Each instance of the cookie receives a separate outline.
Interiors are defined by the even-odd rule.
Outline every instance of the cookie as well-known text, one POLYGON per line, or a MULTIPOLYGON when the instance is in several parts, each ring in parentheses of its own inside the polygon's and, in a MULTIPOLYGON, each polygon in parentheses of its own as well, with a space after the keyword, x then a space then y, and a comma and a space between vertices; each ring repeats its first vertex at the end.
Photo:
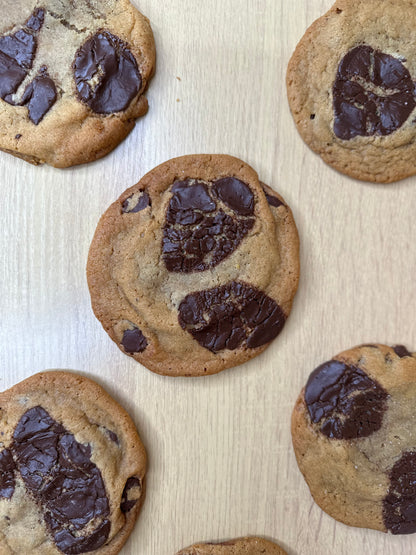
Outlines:
POLYGON ((394 182, 416 173, 416 99, 414 82, 416 78, 416 39, 414 33, 416 22, 416 3, 411 0, 396 1, 386 0, 381 3, 377 0, 337 0, 333 7, 322 17, 313 23, 299 43, 289 63, 287 74, 287 88, 290 107, 298 130, 307 145, 327 163, 339 171, 357 179, 379 183, 394 182))
POLYGON ((35 375, 0 394, 0 551, 2 555, 26 554, 39 555, 95 553, 109 555, 118 553, 130 534, 144 500, 146 456, 145 451, 129 415, 99 385, 88 379, 72 373, 53 371, 35 375))
POLYGON ((14 0, 3 12, 0 25, 0 149, 15 155, 34 164, 46 163, 61 168, 96 160, 109 152, 124 139, 134 126, 135 119, 147 112, 147 101, 143 94, 154 69, 155 51, 153 37, 149 22, 126 0, 14 0))
POLYGON ((344 352, 314 370, 298 399, 292 415, 292 438, 298 465, 317 504, 332 517, 348 525, 369 528, 395 534, 408 534, 416 532, 416 353, 411 353, 403 346, 389 347, 377 344, 360 346, 344 352))
POLYGON ((219 543, 208 543, 196 544, 177 553, 177 555, 262 555, 287 555, 285 551, 276 544, 262 538, 256 537, 245 537, 219 543))
POLYGON ((271 189, 261 185, 254 170, 240 160, 224 155, 191 155, 171 160, 159 166, 143 177, 139 183, 123 193, 101 218, 90 248, 87 269, 87 274, 93 310, 107 332, 122 351, 159 374, 194 376, 212 374, 246 361, 262 352, 281 331, 290 312, 299 277, 298 235, 291 211, 283 199, 271 189))

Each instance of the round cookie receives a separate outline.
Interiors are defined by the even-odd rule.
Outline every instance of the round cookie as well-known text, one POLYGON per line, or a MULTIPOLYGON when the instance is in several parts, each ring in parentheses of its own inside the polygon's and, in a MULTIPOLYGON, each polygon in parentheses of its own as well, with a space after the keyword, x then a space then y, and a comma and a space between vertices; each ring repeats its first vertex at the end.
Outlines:
POLYGON ((3 555, 25 554, 42 555, 93 553, 108 555, 118 554, 131 532, 145 496, 145 483, 146 453, 129 416, 99 385, 88 379, 69 372, 53 371, 34 375, 0 394, 0 550, 3 555))
POLYGON ((262 538, 256 537, 245 537, 219 543, 206 543, 196 544, 180 551, 176 555, 287 555, 285 551, 276 544, 262 538))
POLYGON ((287 88, 290 107, 299 132, 309 147, 322 157, 325 162, 339 171, 357 179, 381 183, 387 183, 399 180, 416 173, 416 100, 414 84, 416 77, 416 38, 414 32, 416 21, 416 3, 412 0, 386 0, 381 3, 377 0, 337 0, 333 7, 322 17, 313 23, 299 43, 289 63, 287 74, 287 88))
POLYGON ((348 525, 374 529, 395 534, 408 534, 416 531, 416 353, 410 353, 404 346, 363 345, 342 353, 315 369, 298 399, 292 415, 292 438, 298 465, 317 504, 332 517, 348 525))
POLYGON ((291 211, 281 197, 270 188, 263 189, 254 170, 240 160, 224 155, 190 155, 170 160, 151 171, 136 185, 124 192, 101 218, 90 248, 87 269, 87 274, 93 310, 107 332, 121 349, 154 372, 174 376, 197 376, 211 374, 246 361, 262 352, 282 328, 290 311, 298 283, 299 269, 298 235, 291 211))
POLYGON ((147 111, 147 101, 143 93, 154 70, 155 50, 152 32, 148 20, 126 0, 16 0, 3 11, 0 27, 0 149, 36 164, 46 163, 61 168, 92 161, 104 156, 123 140, 133 127, 136 119, 147 111))

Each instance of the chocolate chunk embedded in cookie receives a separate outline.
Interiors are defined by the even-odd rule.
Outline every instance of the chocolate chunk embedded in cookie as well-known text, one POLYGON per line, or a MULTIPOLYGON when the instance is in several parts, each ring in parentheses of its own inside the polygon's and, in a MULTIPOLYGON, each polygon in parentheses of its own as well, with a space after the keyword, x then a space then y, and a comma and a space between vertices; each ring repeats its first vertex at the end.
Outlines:
POLYGON ((5 554, 29 553, 37 555, 96 553, 117 554, 132 530, 144 498, 144 484, 146 461, 145 451, 129 416, 100 386, 88 379, 69 372, 47 372, 35 375, 0 394, 0 425, 2 441, 0 445, 0 542, 5 554))
POLYGON ((416 398, 416 353, 410 353, 404 346, 362 345, 338 355, 315 370, 310 376, 298 399, 292 415, 292 438, 298 464, 315 500, 323 510, 333 517, 348 525, 371 528, 395 534, 416 533, 416 434, 415 430, 416 398))
POLYGON ((152 33, 148 20, 133 7, 128 0, 105 0, 101 2, 78 0, 47 0, 40 4, 34 0, 26 1, 18 0, 2 14, 0 29, 0 148, 35 164, 47 163, 57 167, 65 167, 98 159, 114 148, 133 128, 135 119, 147 111, 147 102, 143 94, 154 69, 155 51, 152 33))
POLYGON ((380 11, 380 3, 376 0, 338 0, 328 13, 313 23, 299 43, 290 61, 287 74, 287 87, 290 107, 299 132, 307 144, 329 164, 339 171, 358 179, 382 183, 393 182, 416 173, 415 153, 416 117, 416 45, 413 39, 416 16, 416 4, 409 2, 399 4, 389 1, 382 4, 382 17, 376 16, 380 11))
POLYGON ((278 545, 270 541, 257 537, 244 537, 223 542, 211 543, 204 543, 196 544, 180 551, 176 555, 287 555, 285 551, 278 545))
POLYGON ((121 350, 157 373, 175 376, 181 375, 194 376, 212 374, 245 361, 259 354, 280 333, 290 312, 299 277, 298 235, 291 211, 278 194, 259 182, 257 175, 245 162, 225 155, 193 155, 171 160, 154 169, 135 186, 126 191, 107 211, 100 220, 90 249, 87 272, 93 310, 105 329, 121 350))

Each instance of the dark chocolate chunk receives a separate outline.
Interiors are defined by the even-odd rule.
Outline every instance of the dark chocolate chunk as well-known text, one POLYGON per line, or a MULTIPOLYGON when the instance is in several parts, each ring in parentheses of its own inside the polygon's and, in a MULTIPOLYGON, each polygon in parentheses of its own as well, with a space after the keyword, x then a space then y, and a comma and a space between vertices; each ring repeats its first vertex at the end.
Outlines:
POLYGON ((125 330, 123 335, 122 342, 124 349, 127 353, 137 353, 143 352, 146 348, 148 344, 147 340, 139 328, 135 327, 136 328, 125 330))
POLYGON ((263 189, 264 192, 267 200, 268 204, 274 207, 284 206, 283 202, 282 202, 275 196, 270 194, 265 190, 267 189, 263 189))
POLYGON ((11 104, 15 104, 12 98, 27 75, 32 66, 37 46, 37 41, 36 34, 40 29, 44 20, 44 11, 41 9, 36 9, 23 27, 13 34, 0 37, 0 98, 11 104))
POLYGON ((136 202, 134 204, 133 198, 135 194, 132 195, 125 200, 122 205, 122 213, 136 213, 150 206, 151 202, 150 198, 147 192, 142 192, 138 197, 136 202))
POLYGON ((48 75, 46 67, 44 65, 38 74, 26 88, 23 96, 20 105, 28 105, 29 117, 34 124, 38 125, 45 115, 55 103, 57 98, 57 93, 54 81, 48 75))
POLYGON ((141 492, 141 484, 140 480, 136 477, 130 477, 127 481, 123 492, 120 506, 121 512, 125 513, 129 512, 136 504, 139 498, 133 499, 129 499, 129 492, 134 488, 140 488, 141 492))
POLYGON ((339 65, 333 88, 334 124, 334 132, 337 137, 344 140, 349 140, 357 136, 388 135, 400 128, 407 120, 416 105, 414 84, 408 71, 401 61, 392 56, 365 45, 361 45, 354 48, 345 55, 339 65))
POLYGON ((13 495, 15 487, 15 476, 16 466, 10 450, 5 448, 0 454, 0 498, 10 499, 13 495))
POLYGON ((163 231, 162 247, 163 259, 168 270, 174 272, 187 272, 204 271, 217 265, 234 251, 254 225, 254 218, 249 216, 254 210, 254 196, 247 185, 234 178, 225 178, 212 183, 207 183, 190 179, 180 182, 175 182, 171 189, 172 195, 166 214, 166 221, 163 231))
POLYGON ((31 30, 37 32, 40 30, 44 22, 44 17, 45 13, 43 9, 41 8, 37 8, 29 18, 26 23, 26 27, 31 30))
POLYGON ((234 350, 244 344, 248 348, 256 348, 269 342, 279 334, 285 323, 285 315, 276 302, 261 291, 243 283, 232 281, 226 285, 208 290, 200 291, 189 294, 180 304, 178 317, 181 327, 189 332, 199 344, 213 352, 217 352, 225 349, 234 350))
POLYGON ((45 521, 59 549, 68 554, 84 553, 98 548, 106 542, 110 531, 109 514, 109 503, 100 471, 91 460, 91 446, 78 443, 73 435, 67 432, 63 426, 51 418, 47 411, 38 406, 27 411, 20 419, 14 432, 11 450, 24 484, 38 505, 42 507, 45 521))
POLYGON ((61 529, 56 533, 54 538, 58 549, 66 555, 75 555, 93 551, 100 548, 106 541, 109 535, 111 527, 111 524, 109 520, 104 520, 93 532, 93 533, 87 536, 75 536, 67 529, 61 529))
POLYGON ((132 54, 127 44, 118 37, 105 30, 97 33, 86 41, 76 53, 73 64, 73 70, 79 99, 90 107, 97 114, 109 114, 126 110, 131 102, 141 89, 142 81, 136 60, 132 54))
POLYGON ((0 98, 1 98, 10 104, 14 104, 12 97, 27 75, 27 71, 18 65, 18 63, 0 51, 0 98))
POLYGON ((55 84, 48 74, 44 65, 36 76, 27 86, 20 102, 16 102, 13 97, 33 66, 33 62, 37 47, 37 39, 36 34, 42 27, 44 20, 44 10, 36 9, 26 23, 24 27, 14 34, 0 37, 0 98, 13 105, 28 106, 29 118, 37 126, 56 101, 57 95, 55 84))
POLYGON ((312 423, 321 423, 320 431, 329 438, 340 439, 352 439, 369 436, 380 428, 385 410, 388 394, 379 384, 360 369, 335 360, 332 360, 321 365, 313 371, 308 380, 305 390, 305 400, 312 423))
POLYGON ((216 195, 229 207, 237 213, 241 215, 248 216, 254 214, 254 196, 249 187, 245 183, 234 177, 225 177, 214 182, 212 188, 216 195))
POLYGON ((394 534, 408 534, 416 532, 416 452, 411 451, 403 453, 402 457, 395 463, 389 474, 390 482, 390 486, 387 495, 383 501, 383 518, 386 528, 394 534))
POLYGON ((397 356, 398 356, 401 358, 407 357, 411 357, 412 355, 413 354, 409 352, 405 346, 401 345, 397 345, 393 347, 392 347, 397 356))

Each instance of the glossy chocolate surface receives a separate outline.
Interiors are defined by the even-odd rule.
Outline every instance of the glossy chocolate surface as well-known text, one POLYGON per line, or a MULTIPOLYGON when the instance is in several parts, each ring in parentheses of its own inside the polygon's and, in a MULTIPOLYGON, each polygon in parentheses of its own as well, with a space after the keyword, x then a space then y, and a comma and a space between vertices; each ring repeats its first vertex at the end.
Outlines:
POLYGON ((416 452, 405 452, 399 460, 394 465, 390 472, 390 485, 388 493, 386 497, 383 501, 383 517, 386 528, 394 534, 408 534, 416 532, 416 452))
POLYGON ((45 13, 43 9, 37 8, 22 28, 13 34, 0 37, 0 98, 12 105, 28 107, 29 118, 37 126, 57 100, 57 92, 55 84, 48 74, 47 69, 44 65, 36 77, 27 84, 21 100, 17 101, 13 98, 32 68, 37 48, 37 34, 43 26, 45 13))
POLYGON ((141 88, 142 80, 136 61, 127 44, 118 37, 107 31, 100 31, 86 41, 76 53, 73 64, 73 69, 76 86, 79 99, 86 104, 96 113, 104 115, 126 110, 141 88))
POLYGON ((54 81, 50 77, 45 66, 41 68, 39 73, 29 84, 26 88, 20 104, 23 105, 27 105, 29 113, 29 117, 34 124, 38 125, 45 115, 55 103, 57 98, 57 93, 54 81))
POLYGON ((140 488, 141 493, 141 484, 140 480, 136 477, 130 477, 127 481, 125 487, 123 491, 122 498, 120 506, 121 511, 125 513, 129 512, 136 504, 139 498, 130 498, 130 493, 132 489, 136 488, 140 488))
POLYGON ((69 555, 87 552, 99 548, 107 541, 111 527, 108 518, 110 512, 109 503, 100 470, 96 466, 91 460, 91 446, 81 444, 60 424, 51 418, 48 412, 39 405, 26 411, 20 419, 15 429, 11 446, 0 453, 0 496, 11 499, 14 493, 15 481, 15 473, 19 473, 28 492, 42 510, 44 519, 58 549, 69 555))
POLYGON ((416 105, 415 96, 415 87, 409 72, 400 60, 390 55, 374 49, 367 45, 360 45, 349 51, 340 62, 333 88, 334 126, 334 132, 337 137, 344 140, 349 140, 358 136, 389 135, 401 127, 409 117, 416 105))
POLYGON ((52 419, 42 407, 38 406, 29 410, 21 417, 13 435, 12 451, 20 474, 27 489, 43 510, 45 520, 59 549, 68 554, 82 553, 100 546, 106 542, 109 532, 109 504, 100 470, 91 462, 91 446, 78 443, 73 435, 67 432, 63 426, 52 419))
POLYGON ((10 499, 13 495, 15 487, 15 474, 16 466, 10 450, 5 448, 0 454, 0 498, 10 499))
POLYGON ((187 330, 201 346, 213 352, 218 352, 224 349, 233 350, 244 345, 248 348, 254 348, 259 347, 269 342, 279 334, 285 323, 285 315, 276 302, 261 291, 246 284, 233 281, 223 286, 208 290, 195 292, 186 296, 179 306, 179 322, 182 328, 187 330))
POLYGON ((190 179, 174 183, 171 190, 172 196, 166 214, 166 221, 163 231, 162 250, 164 263, 169 271, 188 273, 198 271, 204 271, 217 265, 235 251, 254 224, 254 196, 247 184, 233 177, 229 177, 208 183, 190 179))
POLYGON ((134 194, 129 197, 123 202, 122 209, 122 213, 136 213, 143 210, 148 207, 151 203, 150 198, 147 192, 143 192, 136 197, 138 198, 134 200, 135 194, 134 194))
POLYGON ((331 359, 314 370, 310 376, 305 389, 305 402, 312 422, 321 424, 320 431, 329 438, 336 439, 352 439, 369 436, 380 429, 387 402, 388 394, 379 384, 360 369, 331 359))

